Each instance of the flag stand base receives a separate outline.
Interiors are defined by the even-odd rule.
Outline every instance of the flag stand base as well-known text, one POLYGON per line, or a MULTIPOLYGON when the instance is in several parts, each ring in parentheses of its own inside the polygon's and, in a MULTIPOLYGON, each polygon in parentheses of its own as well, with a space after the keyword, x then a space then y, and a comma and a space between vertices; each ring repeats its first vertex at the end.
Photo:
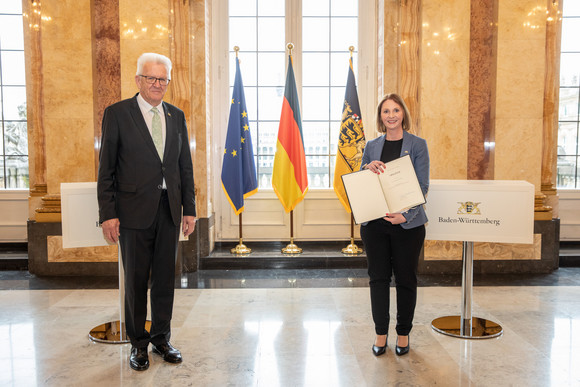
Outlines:
POLYGON ((364 251, 356 245, 352 239, 351 242, 347 247, 346 247, 342 249, 342 253, 346 255, 357 255, 362 253, 364 251))
POLYGON ((281 252, 284 254, 301 254, 303 250, 293 243, 293 239, 291 239, 291 242, 285 248, 281 249, 281 252))
POLYGON ((292 243, 291 243, 281 250, 283 254, 301 254, 303 250, 296 245, 292 243))
POLYGON ((237 247, 231 249, 231 254, 239 255, 243 256, 244 255, 248 255, 252 252, 251 248, 246 247, 242 242, 242 240, 240 237, 239 244, 235 246, 237 247))

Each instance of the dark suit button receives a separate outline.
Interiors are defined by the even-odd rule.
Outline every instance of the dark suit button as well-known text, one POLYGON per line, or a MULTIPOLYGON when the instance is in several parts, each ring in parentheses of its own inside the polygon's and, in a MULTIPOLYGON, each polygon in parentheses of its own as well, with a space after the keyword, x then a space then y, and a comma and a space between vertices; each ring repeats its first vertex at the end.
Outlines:
POLYGON ((164 167, 162 167, 162 171, 165 172, 166 168, 164 167))
POLYGON ((161 184, 157 186, 158 189, 162 189, 162 185, 161 184))

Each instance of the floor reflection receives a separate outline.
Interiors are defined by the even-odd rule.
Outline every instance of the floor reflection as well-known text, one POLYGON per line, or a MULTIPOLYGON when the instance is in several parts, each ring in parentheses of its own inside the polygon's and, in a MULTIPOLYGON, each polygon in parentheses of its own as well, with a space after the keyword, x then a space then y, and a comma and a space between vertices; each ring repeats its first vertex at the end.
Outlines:
POLYGON ((16 323, 14 324, 6 324, 0 326, 0 347, 3 349, 0 352, 0 385, 4 386, 8 385, 12 385, 12 381, 19 381, 18 385, 27 386, 33 386, 37 384, 36 365, 36 354, 34 338, 35 335, 33 323, 16 323))
POLYGON ((340 375, 338 368, 336 356, 337 352, 335 346, 336 339, 335 335, 337 331, 341 326, 341 322, 335 321, 305 321, 303 325, 307 333, 308 338, 307 343, 307 352, 305 357, 304 386, 313 386, 329 384, 332 385, 339 385, 340 375))
POLYGON ((257 337, 256 352, 254 359, 255 371, 254 383, 275 386, 281 385, 275 348, 274 344, 283 325, 283 321, 262 321, 258 322, 244 322, 245 331, 250 335, 257 337))
POLYGON ((580 381, 580 319, 568 318, 554 318, 554 326, 553 337, 550 356, 551 360, 551 365, 552 385, 565 385, 568 380, 576 380, 580 381))

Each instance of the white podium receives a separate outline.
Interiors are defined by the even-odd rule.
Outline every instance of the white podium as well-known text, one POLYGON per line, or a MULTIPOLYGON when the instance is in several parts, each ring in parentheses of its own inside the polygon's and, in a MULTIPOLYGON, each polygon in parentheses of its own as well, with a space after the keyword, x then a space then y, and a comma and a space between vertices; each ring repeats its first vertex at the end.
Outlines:
MULTIPOLYGON (((63 248, 103 246, 110 245, 105 239, 99 224, 97 193, 97 182, 88 182, 86 183, 61 183, 61 208, 62 220, 63 248)), ((119 320, 105 323, 93 328, 89 333, 89 338, 94 341, 103 343, 120 344, 129 342, 125 332, 124 299, 124 273, 120 246, 118 246, 119 288, 119 320)), ((149 330, 151 322, 147 320, 145 329, 149 330)))
POLYGON ((473 242, 519 243, 533 243, 534 210, 534 185, 524 181, 480 180, 431 180, 427 201, 426 210, 429 221, 426 228, 426 240, 463 241, 462 299, 461 316, 445 316, 433 320, 432 327, 437 332, 455 337, 472 339, 497 337, 503 333, 501 326, 489 320, 472 316, 473 264, 473 242))

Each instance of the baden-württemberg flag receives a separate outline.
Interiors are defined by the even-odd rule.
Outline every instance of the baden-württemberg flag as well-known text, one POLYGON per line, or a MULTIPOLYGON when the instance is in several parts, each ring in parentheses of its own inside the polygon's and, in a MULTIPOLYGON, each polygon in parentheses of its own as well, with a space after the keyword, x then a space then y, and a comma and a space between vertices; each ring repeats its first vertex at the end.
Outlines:
POLYGON ((338 145, 333 186, 336 194, 349 214, 351 210, 341 177, 344 174, 359 170, 365 145, 366 144, 356 85, 351 57, 349 61, 349 68, 345 96, 342 113, 342 117, 338 145))
POLYGON ((236 215, 239 215, 244 209, 244 199, 257 192, 257 179, 249 124, 243 86, 238 58, 236 58, 236 68, 235 79, 231 103, 228 127, 221 175, 222 187, 236 215))
POLYGON ((280 119, 277 143, 272 176, 272 186, 286 212, 292 211, 300 201, 302 201, 308 189, 307 169, 306 164, 298 96, 292 64, 292 58, 289 54, 289 59, 282 110, 280 119))

